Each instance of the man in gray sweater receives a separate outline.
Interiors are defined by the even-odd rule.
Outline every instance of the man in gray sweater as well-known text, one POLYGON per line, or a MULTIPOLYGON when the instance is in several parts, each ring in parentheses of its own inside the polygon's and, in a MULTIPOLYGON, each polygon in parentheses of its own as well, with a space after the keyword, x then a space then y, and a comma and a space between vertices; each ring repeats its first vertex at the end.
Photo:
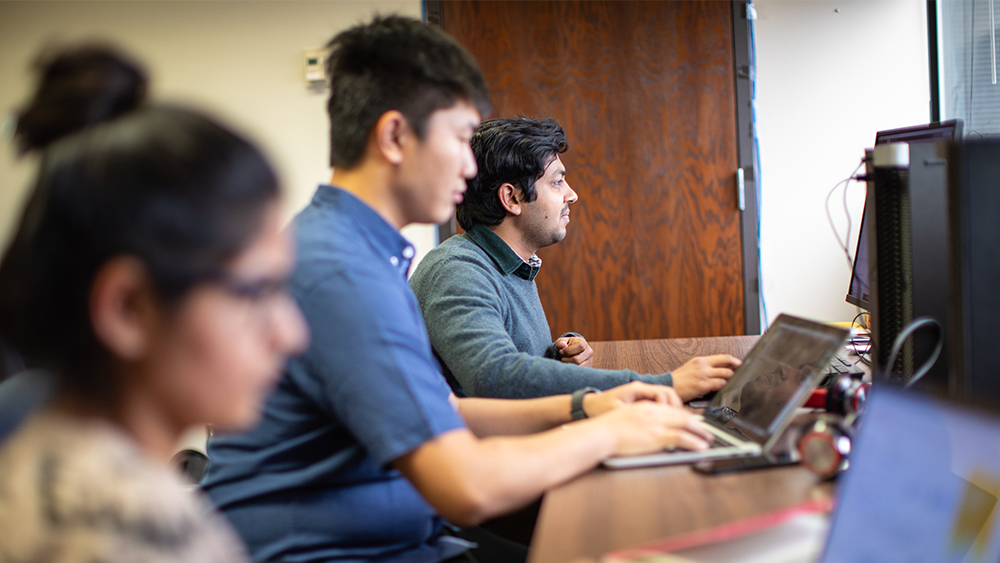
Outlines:
POLYGON ((559 242, 566 236, 570 206, 578 197, 565 180, 566 170, 559 156, 568 149, 564 131, 553 119, 535 120, 521 117, 487 120, 478 127, 471 142, 480 173, 468 182, 464 201, 457 206, 457 220, 466 232, 448 239, 423 258, 410 281, 424 315, 433 348, 441 362, 446 378, 458 396, 525 398, 568 393, 586 387, 607 389, 636 380, 673 386, 685 402, 721 388, 741 361, 727 354, 695 358, 669 373, 644 375, 628 370, 603 370, 592 368, 593 351, 582 335, 568 332, 552 343, 549 326, 533 280, 542 266, 536 250, 559 242))

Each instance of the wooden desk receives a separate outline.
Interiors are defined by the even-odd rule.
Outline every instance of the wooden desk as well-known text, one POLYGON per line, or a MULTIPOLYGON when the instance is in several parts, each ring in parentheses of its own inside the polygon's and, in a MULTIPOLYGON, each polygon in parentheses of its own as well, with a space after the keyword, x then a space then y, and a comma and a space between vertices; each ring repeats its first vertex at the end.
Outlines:
MULTIPOLYGON (((706 528, 793 505, 830 491, 830 487, 800 466, 707 476, 692 471, 689 465, 612 471, 599 468, 545 495, 529 553, 528 563, 553 563, 595 561, 606 552, 685 532, 706 528)), ((644 373, 662 372, 678 366, 694 356, 721 353, 744 357, 759 336, 607 342, 590 343, 595 351, 595 368, 628 368, 644 373)))

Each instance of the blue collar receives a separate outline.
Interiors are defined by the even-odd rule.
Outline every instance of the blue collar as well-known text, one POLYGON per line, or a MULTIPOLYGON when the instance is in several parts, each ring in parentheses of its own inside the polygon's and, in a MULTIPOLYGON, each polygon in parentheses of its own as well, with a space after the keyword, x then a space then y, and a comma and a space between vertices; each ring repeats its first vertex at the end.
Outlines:
POLYGON ((341 188, 328 185, 320 185, 313 198, 313 203, 321 207, 331 208, 335 213, 352 221, 359 227, 359 231, 378 253, 383 255, 389 263, 406 278, 415 253, 413 245, 379 214, 364 202, 352 194, 341 188))

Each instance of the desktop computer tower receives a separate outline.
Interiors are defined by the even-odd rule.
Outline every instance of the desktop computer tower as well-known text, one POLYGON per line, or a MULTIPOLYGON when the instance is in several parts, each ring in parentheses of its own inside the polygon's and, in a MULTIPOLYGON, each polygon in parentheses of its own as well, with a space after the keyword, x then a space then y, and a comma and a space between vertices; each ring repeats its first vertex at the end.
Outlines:
MULTIPOLYGON (((872 355, 875 374, 879 377, 906 380, 910 379, 929 357, 937 344, 944 336, 940 330, 925 328, 917 331, 905 342, 893 367, 887 365, 893 344, 899 334, 915 319, 929 317, 937 321, 943 329, 948 323, 949 283, 948 172, 947 159, 950 140, 944 140, 877 147, 868 158, 866 214, 869 230, 869 262, 871 283, 872 355)), ((949 385, 947 354, 943 352, 916 386, 919 388, 946 391, 949 385)))
POLYGON ((922 364, 940 340, 942 348, 939 357, 915 387, 945 391, 949 388, 947 327, 949 322, 949 289, 950 239, 948 205, 948 152, 953 142, 949 140, 910 144, 910 158, 909 181, 912 255, 912 310, 914 318, 931 318, 938 322, 940 330, 925 328, 914 333, 912 338, 915 366, 922 364))
MULTIPOLYGON (((912 320, 910 220, 908 182, 908 153, 891 146, 882 146, 866 154, 866 175, 867 179, 866 216, 869 232, 869 259, 871 291, 871 319, 873 368, 875 377, 886 377, 888 356, 896 335, 912 320)), ((903 375, 912 374, 912 349, 902 349, 900 361, 903 375)))
POLYGON ((949 204, 951 240, 951 296, 949 338, 952 393, 961 397, 997 401, 1000 397, 1000 370, 996 355, 1000 348, 1000 139, 968 140, 951 148, 949 159, 949 204))

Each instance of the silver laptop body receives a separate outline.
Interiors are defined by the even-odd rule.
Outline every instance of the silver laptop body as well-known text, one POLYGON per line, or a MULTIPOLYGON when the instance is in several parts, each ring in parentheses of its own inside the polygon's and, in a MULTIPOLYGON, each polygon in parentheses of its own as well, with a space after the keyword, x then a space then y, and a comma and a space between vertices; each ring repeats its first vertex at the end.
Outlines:
POLYGON ((829 364, 849 336, 848 330, 782 314, 774 322, 753 348, 733 376, 705 409, 701 423, 717 439, 710 449, 702 451, 672 450, 653 454, 609 458, 603 465, 613 469, 658 465, 681 464, 710 460, 758 456, 770 451, 825 373, 829 364))

